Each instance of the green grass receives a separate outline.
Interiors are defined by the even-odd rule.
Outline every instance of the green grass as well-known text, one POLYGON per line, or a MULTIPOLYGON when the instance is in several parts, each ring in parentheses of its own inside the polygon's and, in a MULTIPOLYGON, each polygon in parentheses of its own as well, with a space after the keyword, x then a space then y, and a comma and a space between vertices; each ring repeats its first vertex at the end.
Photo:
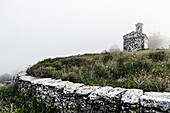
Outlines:
POLYGON ((53 113, 57 110, 48 107, 48 110, 45 106, 42 100, 42 102, 37 102, 35 98, 34 97, 29 95, 25 95, 20 92, 17 91, 17 85, 16 85, 12 83, 13 84, 9 84, 2 87, 0 87, 0 113, 53 113))
POLYGON ((143 50, 145 51, 140 51, 132 53, 128 52, 118 52, 103 54, 89 54, 73 56, 60 58, 55 58, 51 59, 51 58, 41 61, 27 69, 28 74, 33 76, 42 78, 43 77, 50 77, 56 79, 68 80, 74 82, 81 82, 88 85, 96 85, 105 86, 107 85, 115 87, 134 88, 139 88, 145 91, 170 91, 170 50, 143 50))
MULTIPOLYGON (((140 51, 132 53, 126 52, 119 52, 104 54, 89 54, 73 56, 69 57, 48 59, 41 61, 27 69, 27 73, 36 77, 51 77, 51 78, 67 80, 74 82, 80 82, 84 83, 88 85, 96 85, 105 86, 107 85, 115 87, 134 88, 139 88, 145 91, 161 91, 159 92, 165 91, 170 92, 170 50, 146 50, 144 51, 140 51)), ((46 107, 41 103, 36 102, 34 97, 30 96, 25 96, 17 91, 17 87, 14 83, 6 85, 0 85, 0 113, 41 113, 45 112, 46 113, 50 113, 56 111, 53 109, 43 109, 46 107)))

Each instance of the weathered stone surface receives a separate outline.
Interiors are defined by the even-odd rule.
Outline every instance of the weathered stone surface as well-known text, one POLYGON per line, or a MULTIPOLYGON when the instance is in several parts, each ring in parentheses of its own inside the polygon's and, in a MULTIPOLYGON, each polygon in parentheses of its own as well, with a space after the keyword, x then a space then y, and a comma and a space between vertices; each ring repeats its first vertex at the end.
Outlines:
POLYGON ((21 76, 20 75, 19 80, 30 82, 35 79, 37 78, 30 76, 21 76))
POLYGON ((170 110, 170 93, 165 93, 167 92, 162 93, 158 92, 145 92, 144 95, 143 94, 140 98, 140 102, 143 107, 154 108, 158 108, 162 110, 162 111, 166 111, 170 110))
POLYGON ((85 85, 80 83, 76 83, 72 85, 66 85, 66 86, 63 91, 65 95, 66 94, 70 94, 75 93, 76 90, 80 87, 84 86, 85 85))
POLYGON ((142 23, 138 23, 137 25, 136 23, 136 31, 133 31, 123 36, 123 47, 124 51, 134 52, 135 51, 143 49, 147 49, 148 47, 148 36, 147 38, 146 34, 142 33, 142 25, 143 25, 142 23))
POLYGON ((99 86, 84 86, 79 88, 78 88, 75 93, 79 95, 87 95, 96 90, 101 87, 99 86))
POLYGON ((135 104, 139 103, 139 99, 141 95, 142 97, 143 93, 143 90, 137 89, 127 89, 127 90, 122 96, 121 102, 122 101, 124 103, 135 104))
POLYGON ((115 88, 108 86, 103 87, 97 86, 85 86, 84 84, 78 83, 74 83, 67 81, 63 81, 60 79, 56 80, 49 78, 37 78, 29 76, 26 76, 22 75, 17 78, 18 91, 22 92, 25 96, 26 96, 30 95, 35 97, 38 102, 42 102, 47 106, 45 107, 50 107, 55 108, 57 113, 113 113, 126 112, 133 111, 145 113, 147 112, 150 113, 166 112, 170 112, 170 93, 150 92, 145 92, 143 95, 143 91, 139 89, 133 89, 115 88))
POLYGON ((60 81, 62 82, 57 82, 53 84, 50 85, 53 86, 57 89, 62 89, 66 87, 66 86, 70 86, 74 84, 74 83, 67 81, 60 81))
POLYGON ((104 86, 106 87, 102 87, 92 92, 89 96, 90 100, 96 100, 100 98, 105 96, 105 94, 109 92, 111 90, 113 90, 113 88, 109 86, 104 86))
POLYGON ((104 94, 104 98, 108 101, 114 103, 116 103, 119 99, 120 101, 122 94, 127 90, 123 88, 113 88, 113 89, 108 92, 109 93, 104 94))
POLYGON ((51 80, 51 78, 37 78, 39 79, 35 79, 31 80, 31 83, 34 84, 43 84, 43 82, 51 80))
POLYGON ((52 79, 50 80, 44 81, 43 80, 42 85, 49 86, 53 86, 53 84, 61 82, 61 79, 55 80, 56 79, 52 79))

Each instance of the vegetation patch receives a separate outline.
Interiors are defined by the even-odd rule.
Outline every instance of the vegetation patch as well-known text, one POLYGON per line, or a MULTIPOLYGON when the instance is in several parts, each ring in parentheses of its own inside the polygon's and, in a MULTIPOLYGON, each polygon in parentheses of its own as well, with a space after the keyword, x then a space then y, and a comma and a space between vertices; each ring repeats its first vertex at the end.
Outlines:
POLYGON ((139 88, 145 91, 170 91, 170 82, 169 84, 170 78, 170 50, 146 50, 144 51, 140 51, 132 53, 130 52, 117 52, 101 54, 88 54, 68 57, 62 58, 57 58, 51 59, 51 58, 43 60, 32 66, 27 69, 27 74, 37 77, 48 77, 56 79, 68 80, 74 82, 81 82, 87 85, 99 85, 104 86, 108 85, 114 87, 135 88, 139 88))
POLYGON ((0 113, 53 113, 57 110, 50 108, 51 109, 47 109, 44 103, 43 104, 43 100, 42 102, 37 102, 35 98, 31 96, 28 95, 28 96, 25 95, 20 92, 18 92, 17 87, 17 85, 16 85, 12 83, 12 84, 5 85, 1 87, 0 88, 0 113))

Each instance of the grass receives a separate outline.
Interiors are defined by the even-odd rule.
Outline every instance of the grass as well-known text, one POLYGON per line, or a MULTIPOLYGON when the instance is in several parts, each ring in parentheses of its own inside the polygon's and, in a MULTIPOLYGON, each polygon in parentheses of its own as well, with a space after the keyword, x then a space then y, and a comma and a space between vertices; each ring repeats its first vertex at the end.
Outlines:
POLYGON ((51 58, 43 60, 32 66, 27 69, 27 73, 30 75, 41 78, 48 77, 56 79, 68 80, 74 82, 80 82, 84 83, 88 85, 97 85, 104 86, 108 85, 114 87, 135 88, 139 88, 145 91, 170 91, 170 50, 143 50, 145 51, 140 51, 132 53, 130 52, 118 52, 103 54, 89 54, 73 56, 60 58, 55 58, 51 59, 51 58))
MULTIPOLYGON (((118 52, 103 54, 89 54, 73 56, 60 58, 55 58, 51 59, 51 58, 43 60, 32 66, 27 69, 27 74, 37 77, 49 77, 57 79, 61 78, 63 80, 68 80, 74 82, 80 82, 84 83, 88 85, 96 85, 105 86, 107 85, 115 87, 134 88, 139 88, 145 91, 158 91, 160 92, 165 91, 170 92, 170 50, 146 50, 144 51, 140 51, 132 53, 126 52, 118 52)), ((14 83, 6 85, 0 85, 0 112, 5 113, 51 113, 55 111, 54 109, 43 109, 46 107, 41 103, 36 102, 34 97, 30 96, 25 96, 17 91, 17 87, 14 83)))
POLYGON ((45 106, 43 102, 40 102, 40 103, 36 101, 36 100, 33 96, 27 95, 27 96, 23 94, 22 93, 17 91, 17 85, 13 83, 7 85, 5 85, 2 87, 0 87, 0 113, 54 113, 55 111, 56 110, 51 108, 45 109, 44 110, 45 106))

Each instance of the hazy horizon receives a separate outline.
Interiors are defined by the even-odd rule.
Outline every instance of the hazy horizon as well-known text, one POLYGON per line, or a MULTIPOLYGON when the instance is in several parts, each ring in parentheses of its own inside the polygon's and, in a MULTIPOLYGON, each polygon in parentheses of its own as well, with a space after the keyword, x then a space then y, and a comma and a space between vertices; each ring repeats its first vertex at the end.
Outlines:
POLYGON ((169 5, 170 1, 166 0, 163 1, 159 0, 127 0, 129 1, 121 0, 64 0, 60 1, 52 0, 31 0, 27 1, 23 0, 0 0, 0 49, 1 53, 0 62, 0 74, 7 73, 14 73, 18 71, 22 71, 31 65, 43 59, 51 57, 57 57, 73 55, 87 53, 92 53, 94 52, 99 53, 104 50, 108 50, 111 46, 115 44, 119 46, 122 51, 122 46, 123 40, 122 36, 132 31, 135 31, 135 24, 141 21, 144 25, 143 28, 143 32, 149 36, 156 32, 160 32, 160 34, 166 37, 170 37, 169 27, 170 25, 170 17, 169 13, 170 9, 169 5))

